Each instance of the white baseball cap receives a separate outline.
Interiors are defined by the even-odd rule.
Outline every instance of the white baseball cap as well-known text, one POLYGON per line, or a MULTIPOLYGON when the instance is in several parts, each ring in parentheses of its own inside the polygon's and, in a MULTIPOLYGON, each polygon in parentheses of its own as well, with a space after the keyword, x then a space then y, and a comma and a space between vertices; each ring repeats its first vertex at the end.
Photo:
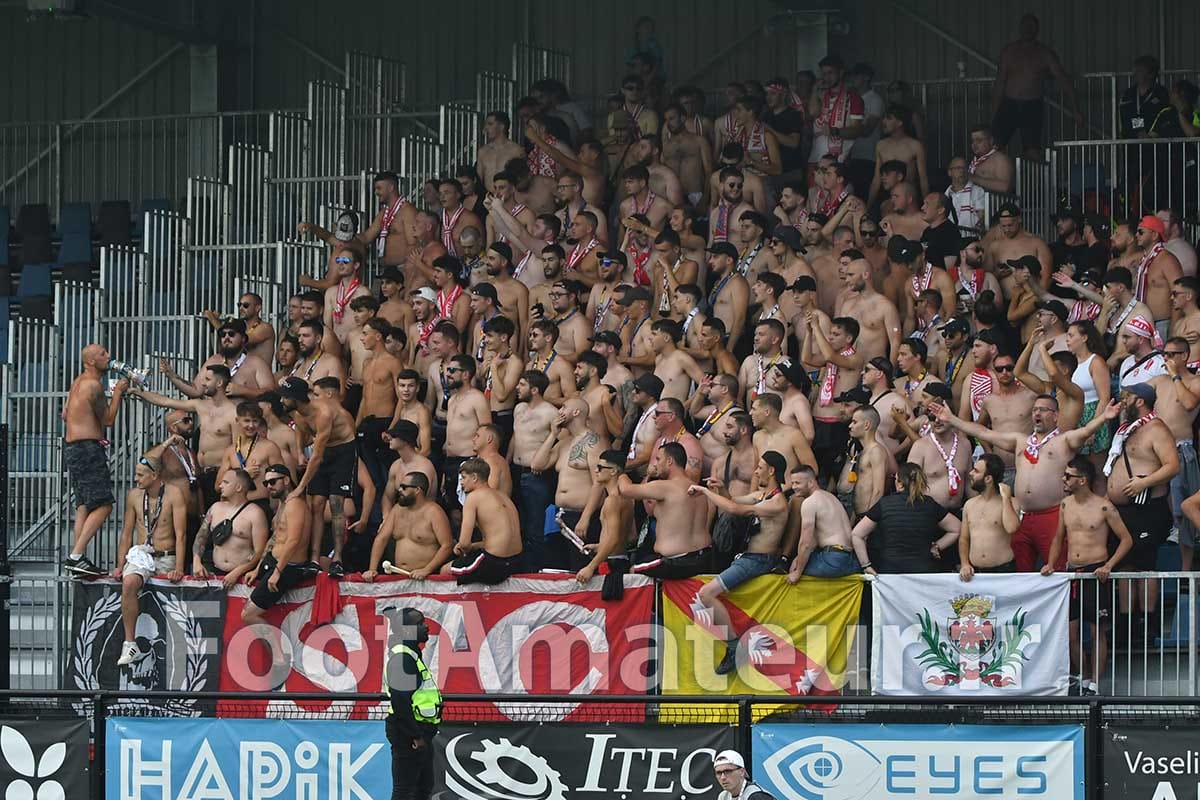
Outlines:
POLYGON ((745 769, 745 763, 741 754, 734 750, 726 750, 719 753, 714 759, 714 768, 723 764, 728 764, 741 769, 745 769))
POLYGON ((428 287, 422 287, 415 290, 410 294, 414 297, 418 297, 432 303, 437 303, 437 297, 434 291, 428 287))

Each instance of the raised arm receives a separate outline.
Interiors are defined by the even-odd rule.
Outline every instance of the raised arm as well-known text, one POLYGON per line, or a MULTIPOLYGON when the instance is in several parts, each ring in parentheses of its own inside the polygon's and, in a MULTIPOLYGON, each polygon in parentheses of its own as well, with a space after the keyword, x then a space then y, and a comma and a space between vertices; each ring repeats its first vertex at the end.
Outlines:
MULTIPOLYGON (((1072 430, 1063 435, 1070 449, 1077 450, 1104 425, 1117 418, 1120 414, 1121 406, 1120 401, 1113 401, 1104 409, 1103 413, 1097 415, 1085 427, 1072 430)), ((1175 458, 1176 470, 1178 465, 1177 457, 1173 447, 1170 451, 1175 458)))
POLYGON ((961 419, 953 414, 948 407, 942 404, 931 404, 929 408, 938 419, 970 436, 998 447, 1016 452, 1023 442, 1024 434, 1006 433, 994 431, 978 424, 961 419))

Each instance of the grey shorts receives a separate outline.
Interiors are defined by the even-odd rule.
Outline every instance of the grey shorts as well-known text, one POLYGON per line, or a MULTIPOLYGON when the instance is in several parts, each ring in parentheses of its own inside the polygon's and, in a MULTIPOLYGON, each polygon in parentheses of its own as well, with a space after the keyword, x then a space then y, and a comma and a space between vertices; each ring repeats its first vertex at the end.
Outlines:
POLYGON ((90 511, 115 503, 112 491, 112 480, 108 462, 108 453, 105 444, 97 440, 81 440, 72 442, 63 442, 63 462, 69 476, 71 489, 74 495, 76 505, 84 506, 90 511))

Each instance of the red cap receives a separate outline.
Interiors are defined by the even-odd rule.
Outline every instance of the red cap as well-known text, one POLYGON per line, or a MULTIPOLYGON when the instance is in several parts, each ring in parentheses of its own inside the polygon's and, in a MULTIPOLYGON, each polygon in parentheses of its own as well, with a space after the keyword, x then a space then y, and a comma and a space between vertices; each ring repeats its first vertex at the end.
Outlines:
POLYGON ((1160 238, 1165 238, 1166 231, 1163 223, 1160 219, 1153 215, 1146 215, 1141 220, 1137 226, 1141 228, 1154 231, 1159 234, 1160 238))

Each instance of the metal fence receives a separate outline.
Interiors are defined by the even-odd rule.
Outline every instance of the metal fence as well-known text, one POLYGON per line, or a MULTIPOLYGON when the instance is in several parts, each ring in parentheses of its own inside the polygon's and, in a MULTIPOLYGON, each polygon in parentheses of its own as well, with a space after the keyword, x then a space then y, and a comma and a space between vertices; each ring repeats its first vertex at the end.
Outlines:
POLYGON ((517 83, 512 77, 498 73, 485 71, 477 74, 476 89, 476 107, 481 117, 493 111, 504 111, 512 121, 515 117, 516 89, 517 83))
POLYGON ((357 168, 379 165, 381 156, 386 150, 393 135, 392 123, 389 115, 403 110, 406 98, 406 66, 402 61, 352 51, 346 53, 347 133, 348 163, 357 168))
POLYGON ((451 176, 459 166, 475 166, 482 119, 477 110, 467 105, 442 105, 439 110, 439 138, 442 150, 443 164, 443 172, 451 176))
POLYGON ((570 53, 542 47, 522 42, 514 42, 512 58, 512 76, 518 92, 527 93, 534 82, 544 78, 556 79, 569 87, 571 83, 571 73, 572 59, 570 53))
POLYGON ((1109 214, 1115 217, 1136 217, 1167 206, 1187 219, 1194 219, 1200 209, 1200 138, 1181 139, 1061 141, 1055 143, 1056 165, 1055 178, 1061 192, 1081 200, 1085 211, 1109 214))

